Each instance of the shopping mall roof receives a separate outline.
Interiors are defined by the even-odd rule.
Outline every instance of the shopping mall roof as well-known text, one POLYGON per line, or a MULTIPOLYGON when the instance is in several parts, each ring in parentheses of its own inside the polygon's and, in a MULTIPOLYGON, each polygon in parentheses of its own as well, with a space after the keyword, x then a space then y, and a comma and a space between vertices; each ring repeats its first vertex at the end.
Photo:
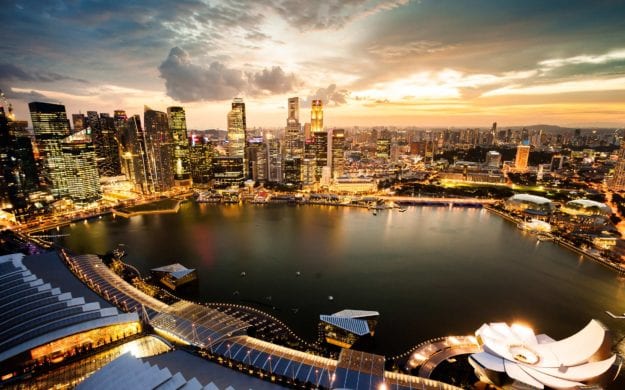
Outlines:
POLYGON ((76 389, 89 389, 93 388, 119 390, 119 387, 133 389, 208 389, 212 390, 240 388, 269 389, 281 388, 276 385, 226 368, 181 350, 171 352, 147 358, 139 359, 128 353, 121 356, 81 383, 76 389))
POLYGON ((105 326, 138 321, 137 313, 122 313, 98 297, 74 277, 64 265, 55 251, 40 255, 28 256, 18 253, 0 257, 0 362, 33 348, 70 335, 105 326))

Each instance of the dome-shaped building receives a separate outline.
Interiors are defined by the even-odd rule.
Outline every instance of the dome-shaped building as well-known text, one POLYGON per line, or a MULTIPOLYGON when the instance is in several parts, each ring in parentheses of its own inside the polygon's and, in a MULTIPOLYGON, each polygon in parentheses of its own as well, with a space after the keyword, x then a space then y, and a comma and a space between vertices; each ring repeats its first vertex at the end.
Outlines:
POLYGON ((611 208, 607 205, 603 203, 587 199, 576 199, 568 202, 559 209, 564 213, 577 216, 577 215, 590 216, 595 215, 606 216, 610 216, 612 212, 611 208))
POLYGON ((534 215, 548 215, 552 213, 554 209, 554 206, 551 200, 543 197, 529 194, 516 194, 506 200, 504 206, 507 210, 521 212, 534 215))

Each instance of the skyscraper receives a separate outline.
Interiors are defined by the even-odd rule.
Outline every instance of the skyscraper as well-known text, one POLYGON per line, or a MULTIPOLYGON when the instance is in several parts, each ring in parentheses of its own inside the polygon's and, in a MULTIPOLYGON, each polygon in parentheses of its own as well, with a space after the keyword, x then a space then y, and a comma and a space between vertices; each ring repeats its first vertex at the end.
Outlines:
POLYGON ((33 152, 32 142, 27 130, 27 121, 15 121, 11 113, 11 108, 8 104, 8 113, 4 111, 4 106, 0 105, 0 207, 5 208, 10 207, 17 221, 24 221, 27 215, 29 204, 28 195, 38 189, 39 182, 37 168, 33 152))
POLYGON ((323 122, 323 106, 321 100, 313 100, 311 110, 311 135, 312 139, 311 150, 314 156, 315 166, 315 172, 314 176, 317 181, 321 178, 323 167, 327 166, 328 162, 328 133, 324 131, 323 122))
POLYGON ((61 198, 68 195, 67 183, 63 171, 63 156, 61 148, 61 143, 63 139, 70 135, 70 125, 66 113, 65 106, 61 105, 39 102, 30 102, 29 108, 37 146, 43 163, 43 170, 42 175, 44 180, 53 196, 57 198, 61 198))
POLYGON ((344 162, 345 144, 345 129, 333 129, 332 132, 331 152, 330 153, 331 157, 331 161, 332 177, 336 179, 337 178, 343 175, 344 162))
POLYGON ((314 156, 315 168, 315 172, 314 177, 317 182, 321 177, 323 168, 328 165, 328 133, 324 131, 313 133, 313 137, 311 147, 311 151, 314 156))
MULTIPOLYGON (((245 133, 247 131, 246 120, 246 113, 245 104, 242 98, 234 98, 232 103, 231 106, 232 109, 238 108, 241 112, 242 120, 242 128, 245 133)), ((247 140, 247 135, 246 137, 246 142, 247 140)))
POLYGON ((282 143, 277 139, 272 139, 267 142, 268 175, 267 180, 271 182, 277 182, 281 183, 283 180, 283 162, 282 143))
POLYGON ((190 177, 189 146, 187 134, 186 117, 184 109, 181 107, 168 107, 167 111, 169 122, 169 126, 173 136, 174 148, 174 179, 178 185, 191 185, 190 177))
POLYGON ((84 114, 80 113, 78 114, 72 114, 72 120, 73 124, 74 132, 78 132, 83 130, 87 128, 86 118, 84 114))
POLYGON ((97 162, 98 172, 100 176, 116 176, 121 174, 121 166, 119 154, 119 146, 116 137, 117 131, 115 125, 115 120, 106 113, 101 113, 95 127, 91 127, 91 136, 94 145, 97 158, 97 162))
POLYGON ((518 145, 515 160, 515 170, 520 171, 527 171, 530 149, 530 145, 518 145))
POLYGON ((190 171, 194 184, 208 184, 212 177, 212 169, 213 145, 203 137, 198 137, 194 136, 189 139, 190 144, 189 149, 190 171))
POLYGON ((166 113, 150 109, 146 106, 144 110, 144 120, 147 156, 148 167, 147 171, 151 180, 151 186, 155 192, 162 192, 170 190, 174 184, 174 145, 172 133, 169 128, 168 117, 166 113))
POLYGON ((87 134, 87 130, 83 130, 62 140, 61 144, 61 148, 63 156, 63 174, 68 187, 68 197, 77 204, 86 204, 94 202, 101 198, 101 194, 96 157, 95 147, 90 136, 87 134))
POLYGON ((145 149, 146 141, 146 137, 141 125, 140 115, 135 115, 125 120, 118 119, 121 145, 122 145, 122 162, 126 177, 134 184, 137 191, 147 194, 153 191, 150 189, 151 177, 148 173, 148 165, 147 150, 145 149))
POLYGON ((313 137, 315 133, 323 132, 323 106, 321 100, 313 100, 311 110, 311 130, 313 137))
POLYGON ((288 99, 288 111, 287 122, 285 132, 285 153, 286 157, 303 157, 303 149, 304 141, 302 131, 302 127, 299 121, 299 97, 293 97, 288 99))
POLYGON ((259 181, 267 181, 268 177, 268 162, 267 145, 263 143, 252 143, 247 146, 247 156, 249 163, 249 175, 252 180, 259 181))
POLYGON ((233 103, 232 110, 228 113, 227 118, 228 133, 227 134, 228 143, 227 148, 227 153, 229 157, 239 157, 243 158, 245 154, 245 129, 243 119, 243 113, 241 107, 233 103))

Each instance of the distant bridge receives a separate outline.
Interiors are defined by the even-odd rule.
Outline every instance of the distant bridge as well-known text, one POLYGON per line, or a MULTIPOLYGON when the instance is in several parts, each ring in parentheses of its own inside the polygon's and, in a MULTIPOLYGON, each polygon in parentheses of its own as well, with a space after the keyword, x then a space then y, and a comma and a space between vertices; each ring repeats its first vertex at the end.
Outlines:
POLYGON ((493 199, 463 198, 454 198, 446 197, 442 198, 438 197, 421 197, 399 196, 379 196, 380 199, 389 201, 419 205, 449 205, 453 206, 456 205, 460 206, 465 205, 484 205, 496 203, 499 200, 493 199))

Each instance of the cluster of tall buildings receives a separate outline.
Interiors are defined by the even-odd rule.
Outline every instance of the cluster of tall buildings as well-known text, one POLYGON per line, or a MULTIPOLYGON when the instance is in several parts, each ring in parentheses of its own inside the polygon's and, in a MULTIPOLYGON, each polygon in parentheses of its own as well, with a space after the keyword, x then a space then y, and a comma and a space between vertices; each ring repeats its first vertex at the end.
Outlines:
POLYGON ((330 134, 323 126, 323 104, 321 100, 312 100, 310 122, 304 124, 300 123, 300 102, 298 97, 291 97, 288 101, 286 125, 282 139, 271 137, 258 137, 247 129, 245 104, 239 97, 233 100, 231 110, 227 116, 227 143, 225 156, 214 156, 212 160, 212 180, 217 186, 236 185, 248 179, 264 182, 274 182, 296 187, 326 181, 339 176, 342 172, 345 149, 345 131, 341 129, 333 129, 330 134))
POLYGON ((124 111, 118 109, 113 115, 89 111, 85 114, 72 114, 73 131, 64 105, 38 102, 29 103, 33 132, 27 131, 27 121, 16 121, 11 111, 4 112, 9 105, 4 99, 0 111, 0 154, 2 170, 0 180, 0 198, 3 208, 12 208, 17 220, 30 217, 46 204, 51 204, 57 201, 72 201, 74 205, 83 206, 92 204, 102 198, 100 177, 126 175, 139 193, 165 192, 177 185, 191 185, 190 157, 184 108, 179 107, 169 107, 167 113, 145 108, 143 126, 139 115, 128 117, 124 111))
POLYGON ((29 103, 33 131, 29 133, 26 121, 16 121, 11 112, 5 112, 3 108, 11 106, 5 100, 0 109, 0 157, 2 161, 2 181, 0 185, 2 208, 12 207, 17 215, 32 214, 33 194, 39 194, 50 203, 70 200, 77 206, 93 204, 102 198, 100 178, 124 175, 133 185, 136 192, 146 194, 166 192, 176 187, 187 187, 193 184, 211 184, 218 187, 240 186, 247 180, 282 183, 294 187, 328 181, 342 174, 345 151, 345 131, 341 129, 326 131, 323 120, 323 104, 321 100, 312 100, 309 123, 300 123, 300 98, 289 98, 284 137, 260 136, 247 128, 245 101, 235 98, 227 115, 227 138, 223 145, 195 135, 188 137, 185 112, 182 107, 169 107, 165 113, 145 106, 143 118, 139 115, 128 116, 124 110, 117 110, 112 114, 93 111, 71 115, 72 127, 64 105, 39 102, 29 103))

